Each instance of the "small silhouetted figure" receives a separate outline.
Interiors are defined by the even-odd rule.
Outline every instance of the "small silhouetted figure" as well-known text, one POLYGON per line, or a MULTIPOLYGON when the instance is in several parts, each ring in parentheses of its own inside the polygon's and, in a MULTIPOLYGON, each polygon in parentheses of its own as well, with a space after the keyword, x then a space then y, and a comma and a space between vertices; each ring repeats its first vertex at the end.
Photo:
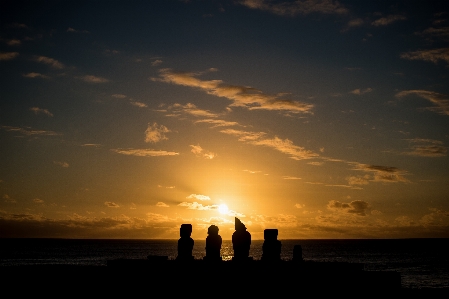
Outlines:
POLYGON ((193 256, 192 253, 194 244, 194 240, 190 237, 192 232, 192 225, 190 224, 182 224, 180 228, 180 238, 178 241, 178 254, 176 260, 184 261, 193 260, 193 256))
POLYGON ((222 239, 220 235, 218 234, 219 230, 218 226, 212 225, 208 228, 208 235, 206 238, 206 255, 204 259, 210 261, 221 261, 222 259, 220 255, 220 252, 222 243, 222 239))
POLYGON ((234 252, 233 260, 247 260, 249 256, 250 247, 251 243, 251 234, 246 230, 246 226, 237 218, 235 216, 235 231, 232 236, 232 240, 234 252))
POLYGON ((265 229, 264 232, 264 242, 262 248, 263 251, 261 259, 265 261, 280 261, 281 247, 282 246, 281 241, 277 240, 278 233, 278 229, 265 229))
POLYGON ((302 262, 304 261, 302 255, 302 249, 301 245, 294 245, 293 252, 293 261, 298 262, 302 262))

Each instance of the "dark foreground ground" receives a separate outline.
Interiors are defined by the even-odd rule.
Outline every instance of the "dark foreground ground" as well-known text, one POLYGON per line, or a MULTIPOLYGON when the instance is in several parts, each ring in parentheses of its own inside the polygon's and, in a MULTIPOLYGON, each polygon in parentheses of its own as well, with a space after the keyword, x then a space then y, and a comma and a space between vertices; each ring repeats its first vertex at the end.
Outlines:
POLYGON ((291 262, 273 263, 252 262, 248 263, 223 262, 219 263, 207 263, 203 261, 195 261, 182 263, 174 261, 153 262, 146 260, 117 260, 108 262, 108 266, 49 265, 41 266, 8 266, 0 267, 1 283, 4 291, 11 291, 16 295, 41 295, 49 297, 63 296, 80 297, 134 295, 149 297, 156 294, 165 296, 190 297, 194 296, 221 297, 248 297, 262 296, 263 298, 285 296, 297 298, 312 294, 340 294, 348 296, 391 295, 410 296, 421 298, 435 298, 449 295, 449 289, 407 289, 401 287, 400 273, 388 271, 363 271, 363 265, 339 263, 306 263, 296 264, 291 262))

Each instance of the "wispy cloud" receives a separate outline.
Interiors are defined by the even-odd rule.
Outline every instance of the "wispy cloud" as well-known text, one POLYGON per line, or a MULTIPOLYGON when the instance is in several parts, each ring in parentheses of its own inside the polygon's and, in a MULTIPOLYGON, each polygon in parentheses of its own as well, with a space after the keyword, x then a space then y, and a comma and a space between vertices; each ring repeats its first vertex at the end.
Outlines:
POLYGON ((109 82, 109 80, 104 78, 91 75, 87 75, 80 77, 80 79, 86 82, 91 83, 105 83, 109 82))
POLYGON ((371 173, 373 173, 373 177, 370 177, 369 181, 380 182, 387 182, 391 183, 400 182, 408 182, 408 180, 403 176, 407 174, 407 172, 394 167, 364 164, 358 163, 348 163, 353 165, 355 170, 359 170, 371 173))
POLYGON ((201 119, 203 120, 198 120, 193 123, 205 123, 212 124, 212 128, 219 127, 238 126, 240 125, 236 122, 232 122, 223 120, 213 119, 201 119))
POLYGON ((201 204, 197 202, 190 203, 188 202, 183 202, 179 204, 178 205, 178 206, 185 207, 187 207, 187 209, 198 210, 216 210, 218 209, 218 205, 208 205, 204 206, 201 204))
POLYGON ((12 132, 16 132, 24 135, 31 136, 37 135, 44 136, 53 136, 62 135, 61 133, 53 132, 55 131, 37 130, 33 129, 29 127, 21 127, 5 126, 1 126, 1 128, 7 131, 12 132))
POLYGON ((205 110, 197 108, 195 104, 189 103, 182 105, 177 103, 170 106, 168 106, 168 110, 174 115, 182 115, 186 114, 191 115, 197 117, 209 117, 207 118, 213 117, 217 117, 218 115, 212 112, 205 110))
POLYGON ((301 180, 301 178, 292 176, 283 176, 283 179, 288 180, 301 180))
POLYGON ((36 107, 31 107, 30 110, 34 112, 36 115, 39 114, 44 114, 48 116, 53 117, 53 115, 49 110, 36 107))
POLYGON ((148 124, 148 127, 145 132, 145 142, 150 143, 156 143, 163 140, 167 140, 168 138, 163 134, 171 132, 168 128, 163 125, 159 125, 155 122, 152 124, 148 124))
POLYGON ((408 155, 426 157, 440 157, 447 156, 447 147, 445 147, 441 141, 428 139, 423 139, 418 138, 414 139, 407 139, 411 144, 410 150, 401 154, 408 155))
POLYGON ((347 14, 349 10, 337 1, 331 0, 311 0, 289 1, 278 1, 274 2, 270 0, 240 0, 239 3, 249 8, 262 10, 271 12, 271 13, 282 16, 295 16, 300 14, 305 15, 313 13, 332 14, 347 14))
POLYGON ((32 201, 37 204, 42 204, 45 202, 43 200, 38 198, 34 198, 32 201))
POLYGON ((437 48, 439 49, 421 50, 415 51, 402 53, 400 56, 401 58, 411 60, 419 60, 432 62, 436 64, 441 60, 447 63, 449 63, 449 48, 437 48))
POLYGON ((400 92, 395 95, 396 97, 400 98, 411 95, 415 95, 425 99, 431 102, 436 107, 429 107, 425 109, 436 112, 445 115, 449 115, 449 96, 441 94, 436 92, 423 90, 406 90, 400 92))
POLYGON ((160 72, 160 78, 151 78, 151 80, 156 81, 170 83, 199 89, 209 94, 228 99, 232 101, 231 107, 243 107, 252 110, 262 109, 267 110, 276 110, 287 111, 293 113, 310 113, 314 105, 283 98, 284 94, 272 95, 265 94, 259 90, 248 86, 228 85, 221 80, 212 80, 206 81, 195 78, 203 73, 186 73, 174 72, 170 69, 162 69, 160 72))
POLYGON ((367 88, 365 89, 356 89, 351 91, 350 93, 357 95, 362 95, 373 91, 373 89, 371 88, 367 88))
POLYGON ((57 161, 53 161, 53 163, 60 166, 64 168, 68 168, 69 167, 69 163, 65 162, 57 161))
POLYGON ((202 147, 199 145, 190 145, 191 149, 191 152, 195 154, 196 156, 203 157, 206 159, 211 159, 215 158, 216 154, 208 151, 204 151, 202 147))
POLYGON ((355 214, 361 216, 366 216, 366 214, 370 207, 368 203, 360 200, 352 201, 349 203, 343 203, 339 201, 333 200, 332 200, 328 203, 327 208, 330 210, 338 211, 342 211, 348 213, 355 214))
POLYGON ((31 73, 23 74, 23 77, 28 78, 42 78, 46 79, 50 77, 47 76, 36 72, 29 72, 31 73))
POLYGON ((439 28, 431 27, 421 31, 415 32, 415 34, 424 37, 424 38, 433 40, 434 39, 438 39, 448 41, 449 39, 449 27, 441 27, 439 28))
POLYGON ((36 58, 35 56, 35 61, 49 65, 54 68, 57 69, 63 69, 64 67, 64 65, 62 63, 55 59, 43 56, 37 56, 36 58))
POLYGON ((172 156, 179 155, 179 153, 175 152, 171 152, 159 150, 143 149, 112 149, 110 150, 120 154, 133 156, 146 157, 153 156, 151 157, 164 156, 172 156))
POLYGON ((398 21, 406 20, 407 19, 405 16, 401 15, 388 15, 390 16, 383 17, 376 20, 371 23, 372 25, 377 27, 380 26, 386 26, 398 21))
POLYGON ((239 141, 246 142, 250 144, 262 146, 269 147, 276 149, 276 150, 288 155, 293 159, 296 160, 308 159, 318 157, 319 155, 311 151, 299 146, 294 145, 292 141, 288 139, 282 139, 277 137, 277 136, 271 139, 267 139, 261 138, 267 134, 260 132, 250 132, 238 130, 230 129, 220 130, 220 132, 231 135, 237 136, 239 141))
POLYGON ((157 202, 156 206, 158 207, 167 208, 170 206, 163 202, 157 202))
POLYGON ((0 61, 3 60, 11 60, 19 56, 19 53, 17 52, 0 52, 0 61))
POLYGON ((89 31, 85 30, 77 30, 71 27, 70 27, 65 31, 73 33, 90 33, 89 31))
POLYGON ((147 108, 148 106, 144 103, 137 101, 130 100, 131 105, 141 108, 147 108))
POLYGON ((207 200, 211 200, 209 196, 198 194, 192 194, 188 196, 185 198, 190 199, 196 199, 202 201, 207 200))
POLYGON ((105 205, 110 208, 117 208, 121 207, 117 204, 116 203, 107 201, 108 202, 104 202, 104 206, 105 205))

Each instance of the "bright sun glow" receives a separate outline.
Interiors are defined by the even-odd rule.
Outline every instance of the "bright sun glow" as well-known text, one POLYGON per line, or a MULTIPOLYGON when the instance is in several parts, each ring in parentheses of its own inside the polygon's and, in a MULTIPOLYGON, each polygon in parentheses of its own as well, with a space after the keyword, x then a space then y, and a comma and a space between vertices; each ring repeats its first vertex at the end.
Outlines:
POLYGON ((222 214, 227 214, 228 212, 228 206, 225 204, 220 204, 218 208, 218 211, 222 214))

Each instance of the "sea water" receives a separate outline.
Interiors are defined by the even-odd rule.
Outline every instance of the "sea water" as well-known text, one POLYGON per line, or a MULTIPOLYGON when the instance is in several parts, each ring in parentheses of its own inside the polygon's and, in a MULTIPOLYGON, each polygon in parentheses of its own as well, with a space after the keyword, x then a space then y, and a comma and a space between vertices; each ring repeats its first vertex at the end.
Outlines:
MULTIPOLYGON (((282 240, 281 260, 292 260, 294 245, 301 245, 304 261, 363 263, 365 270, 372 271, 397 271, 401 273, 402 287, 407 288, 449 288, 449 239, 390 239, 358 240, 282 240)), ((146 259, 148 255, 166 256, 170 259, 175 259, 177 255, 177 240, 115 240, 93 239, 0 239, 0 266, 39 265, 70 265, 107 266, 107 261, 120 258, 131 259, 146 259)), ((261 259, 263 240, 253 240, 250 249, 250 255, 256 260, 261 259)), ((233 256, 232 241, 224 240, 222 245, 221 254, 223 260, 230 260, 233 256)), ((196 259, 202 259, 205 254, 205 240, 195 240, 193 254, 196 259)))

